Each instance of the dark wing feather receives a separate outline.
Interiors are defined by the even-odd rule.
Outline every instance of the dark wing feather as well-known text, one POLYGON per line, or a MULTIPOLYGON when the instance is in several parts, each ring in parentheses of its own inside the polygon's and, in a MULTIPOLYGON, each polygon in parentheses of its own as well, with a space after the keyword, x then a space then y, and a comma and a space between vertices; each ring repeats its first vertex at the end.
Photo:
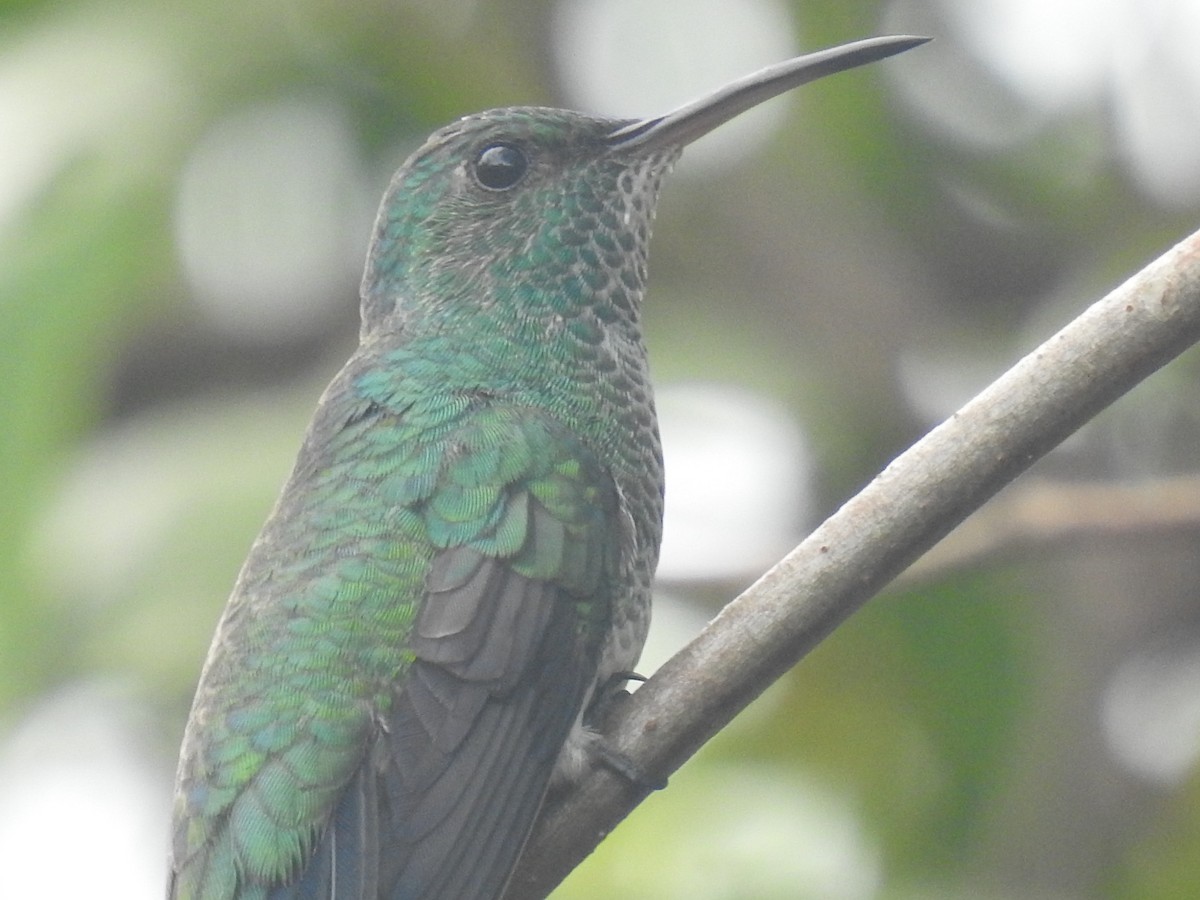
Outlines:
POLYGON ((618 577, 619 542, 613 531, 617 499, 611 479, 569 434, 534 411, 490 410, 453 438, 455 457, 445 464, 439 482, 480 508, 472 519, 447 502, 439 507, 449 518, 429 525, 437 550, 426 579, 426 588, 408 644, 414 656, 385 711, 380 712, 376 735, 298 883, 269 893, 270 900, 486 900, 500 895, 530 830, 558 756, 591 687, 618 577), (490 451, 508 439, 520 465, 490 451), (506 471, 500 485, 496 480, 481 460, 497 460, 506 471))
MULTIPOLYGON (((493 626, 476 656, 460 664, 440 665, 418 657, 384 733, 391 752, 379 777, 385 786, 383 804, 397 842, 380 878, 392 890, 383 896, 406 900, 429 897, 481 898, 497 896, 529 831, 559 751, 577 715, 596 666, 590 648, 581 645, 578 615, 570 598, 547 582, 528 579, 495 560, 485 560, 481 568, 493 581, 499 602, 489 611, 493 626), (507 654, 493 644, 522 652, 507 654)), ((441 656, 439 641, 431 641, 430 655, 441 656)))

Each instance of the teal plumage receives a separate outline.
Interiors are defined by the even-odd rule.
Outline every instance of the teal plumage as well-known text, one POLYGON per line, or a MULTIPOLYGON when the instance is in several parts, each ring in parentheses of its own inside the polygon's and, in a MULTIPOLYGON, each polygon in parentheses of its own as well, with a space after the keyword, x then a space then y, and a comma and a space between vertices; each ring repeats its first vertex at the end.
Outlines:
POLYGON ((890 37, 817 54, 753 76, 738 88, 656 120, 607 120, 559 110, 520 107, 469 116, 434 134, 400 169, 383 199, 363 279, 361 344, 319 401, 290 479, 242 568, 204 667, 183 742, 177 778, 168 895, 175 900, 481 900, 500 896, 554 773, 591 743, 582 721, 598 690, 634 667, 646 635, 663 509, 662 459, 640 320, 650 229, 661 179, 687 142, 768 95, 828 71, 896 53, 915 41, 890 37))
MULTIPOLYGON (((638 218, 640 248, 621 254, 549 232, 581 227, 568 209, 536 239, 595 259, 615 285, 612 307, 568 265, 562 274, 517 255, 511 246, 531 229, 510 210, 506 229, 479 236, 454 190, 462 143, 522 139, 536 125, 557 168, 571 151, 553 138, 576 133, 580 121, 554 111, 512 111, 464 120, 432 138, 401 172, 381 212, 366 282, 363 345, 325 392, 291 478, 241 573, 203 674, 181 759, 173 860, 176 898, 291 897, 287 883, 338 877, 339 896, 494 896, 527 833, 560 751, 597 681, 635 662, 647 625, 649 581, 657 553, 662 509, 661 459, 635 305, 644 280, 649 203, 638 218), (403 206, 392 194, 412 190, 410 172, 442 202, 403 206), (339 851, 328 823, 350 816, 356 836, 339 851), (601 390, 596 369, 581 357, 620 377, 601 390), (404 236, 414 231, 439 237, 435 247, 404 236), (470 256, 461 267, 443 261, 459 251, 470 256), (437 221, 453 199, 455 220, 437 221)), ((499 218, 494 198, 474 188, 489 205, 477 215, 499 218)), ((608 164, 609 180, 620 178, 626 167, 608 164)), ((594 207, 587 215, 613 218, 614 212, 594 207)))

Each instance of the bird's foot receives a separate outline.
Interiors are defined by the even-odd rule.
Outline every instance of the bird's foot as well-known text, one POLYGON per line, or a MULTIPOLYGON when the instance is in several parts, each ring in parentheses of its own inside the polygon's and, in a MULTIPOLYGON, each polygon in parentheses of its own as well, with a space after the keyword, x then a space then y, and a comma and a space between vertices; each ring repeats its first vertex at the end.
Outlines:
POLYGON ((593 733, 595 738, 589 748, 589 752, 594 763, 603 766, 629 782, 635 787, 648 792, 664 789, 667 785, 667 779, 651 776, 640 768, 629 756, 616 749, 607 742, 603 735, 593 733))
POLYGON ((620 671, 610 676, 596 692, 583 718, 582 742, 591 765, 600 765, 620 776, 636 787, 648 791, 666 788, 667 780, 649 776, 627 755, 613 747, 600 730, 593 730, 593 726, 604 727, 613 710, 632 696, 624 687, 629 681, 646 682, 647 677, 631 671, 620 671))

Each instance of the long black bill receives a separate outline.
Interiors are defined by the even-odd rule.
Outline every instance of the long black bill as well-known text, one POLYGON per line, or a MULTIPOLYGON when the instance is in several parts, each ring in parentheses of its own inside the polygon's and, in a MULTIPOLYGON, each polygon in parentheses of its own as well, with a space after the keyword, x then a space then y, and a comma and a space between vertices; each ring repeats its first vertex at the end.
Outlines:
POLYGON ((708 95, 686 104, 665 115, 632 122, 617 129, 607 137, 610 143, 623 149, 633 148, 648 151, 684 146, 745 111, 783 92, 825 76, 884 59, 928 42, 931 38, 915 36, 884 36, 849 43, 798 57, 770 66, 727 85, 708 95))

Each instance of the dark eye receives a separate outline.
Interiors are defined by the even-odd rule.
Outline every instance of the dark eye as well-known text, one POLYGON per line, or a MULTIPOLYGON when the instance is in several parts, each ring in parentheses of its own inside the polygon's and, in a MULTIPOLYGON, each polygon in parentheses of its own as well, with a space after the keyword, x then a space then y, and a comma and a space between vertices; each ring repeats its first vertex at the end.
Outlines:
POLYGON ((503 190, 513 187, 521 178, 528 169, 528 159, 521 149, 511 144, 497 143, 485 147, 476 158, 474 166, 475 177, 483 187, 493 190, 503 190))

